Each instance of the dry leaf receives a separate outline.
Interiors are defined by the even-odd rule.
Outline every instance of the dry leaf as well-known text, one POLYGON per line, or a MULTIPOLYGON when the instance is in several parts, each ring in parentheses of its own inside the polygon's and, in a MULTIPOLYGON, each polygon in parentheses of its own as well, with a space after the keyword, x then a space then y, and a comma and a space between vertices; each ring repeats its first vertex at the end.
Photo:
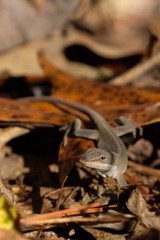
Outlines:
POLYGON ((0 51, 3 51, 16 45, 22 43, 33 40, 34 39, 41 38, 46 35, 51 34, 53 30, 54 30, 61 24, 66 21, 66 20, 77 8, 81 2, 81 0, 71 1, 60 1, 62 2, 56 1, 50 1, 46 0, 41 9, 37 9, 32 6, 29 2, 25 0, 21 1, 22 0, 17 0, 11 1, 7 0, 5 1, 1 1, 0 4, 1 11, 0 22, 1 31, 0 34, 0 51))
POLYGON ((141 193, 137 187, 135 190, 133 190, 131 195, 127 203, 126 202, 127 207, 132 213, 132 214, 136 216, 140 219, 140 223, 146 227, 149 228, 158 229, 156 230, 160 231, 160 217, 156 215, 157 214, 148 210, 147 205, 141 193))

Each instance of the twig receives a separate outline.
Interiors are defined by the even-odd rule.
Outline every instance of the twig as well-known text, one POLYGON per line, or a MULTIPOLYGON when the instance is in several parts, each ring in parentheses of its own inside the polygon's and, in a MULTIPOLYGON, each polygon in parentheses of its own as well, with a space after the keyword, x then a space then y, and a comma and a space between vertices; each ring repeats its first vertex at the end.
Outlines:
POLYGON ((15 127, 8 127, 1 129, 0 130, 0 148, 1 148, 8 142, 17 137, 21 136, 30 132, 30 130, 26 128, 21 127, 17 127, 13 126, 15 127))
POLYGON ((112 80, 111 83, 114 85, 124 85, 122 86, 129 84, 135 79, 139 77, 143 74, 149 71, 153 68, 160 64, 160 52, 158 52, 158 54, 152 57, 146 61, 142 63, 139 64, 133 68, 129 70, 125 73, 120 76, 117 77, 112 80))
MULTIPOLYGON (((20 223, 22 231, 24 228, 26 231, 27 227, 28 229, 32 226, 36 224, 36 225, 44 223, 46 224, 49 223, 53 223, 55 219, 63 218, 67 216, 69 216, 67 219, 70 219, 70 216, 76 215, 80 214, 93 213, 99 213, 103 211, 103 210, 102 206, 106 205, 106 201, 101 201, 97 202, 83 206, 81 206, 74 208, 70 209, 66 209, 49 213, 43 214, 38 215, 20 219, 20 223)), ((57 220, 57 224, 59 220, 57 220)), ((70 220, 65 220, 68 221, 70 220)))
POLYGON ((90 223, 94 224, 93 223, 97 224, 102 223, 116 223, 120 222, 129 221, 130 219, 131 218, 127 218, 121 215, 120 216, 104 217, 99 217, 101 218, 95 217, 80 217, 82 216, 74 217, 64 217, 60 218, 48 219, 37 221, 31 222, 33 223, 28 223, 27 225, 23 225, 21 226, 21 230, 24 231, 35 229, 38 229, 35 227, 39 227, 40 228, 43 224, 43 226, 46 225, 49 227, 51 227, 51 225, 66 223, 73 222, 90 223))
POLYGON ((138 172, 143 172, 141 173, 157 177, 159 180, 160 178, 160 170, 151 168, 151 167, 146 166, 136 163, 129 161, 128 165, 133 168, 138 172))
POLYGON ((65 178, 66 179, 64 179, 60 189, 60 192, 57 202, 56 206, 57 204, 57 209, 61 208, 60 207, 61 196, 62 196, 64 185, 68 177, 67 175, 65 178))

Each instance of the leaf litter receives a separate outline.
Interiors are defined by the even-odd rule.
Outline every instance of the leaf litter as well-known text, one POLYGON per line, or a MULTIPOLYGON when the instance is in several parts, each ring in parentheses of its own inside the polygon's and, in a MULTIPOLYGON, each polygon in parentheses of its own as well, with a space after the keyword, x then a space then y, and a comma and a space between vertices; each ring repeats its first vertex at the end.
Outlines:
MULTIPOLYGON (((90 140, 68 137, 68 145, 64 148, 63 141, 63 133, 60 128, 72 122, 77 114, 83 119, 84 127, 92 127, 88 118, 69 109, 61 109, 42 101, 31 103, 21 100, 10 99, 14 96, 15 98, 23 97, 22 93, 11 91, 11 97, 3 87, 8 80, 18 81, 10 76, 1 77, 0 82, 2 98, 0 100, 1 107, 0 112, 1 135, 0 142, 1 195, 4 195, 19 213, 18 226, 20 233, 27 232, 26 238, 37 239, 80 239, 84 237, 88 239, 136 239, 151 238, 158 239, 160 222, 159 213, 159 199, 160 195, 159 190, 160 173, 159 168, 159 121, 160 117, 159 108, 159 84, 155 87, 143 87, 139 88, 134 86, 134 78, 139 79, 145 76, 153 80, 155 72, 158 67, 159 53, 143 59, 143 64, 140 59, 137 66, 130 70, 126 68, 121 76, 105 82, 101 79, 94 81, 67 73, 57 68, 42 50, 38 52, 38 60, 43 71, 43 76, 25 76, 26 84, 26 97, 30 94, 42 94, 39 84, 45 86, 46 82, 50 84, 50 95, 81 103, 92 108, 99 113, 113 126, 117 126, 119 117, 126 116, 139 126, 143 127, 143 135, 138 134, 135 139, 130 133, 122 138, 128 150, 129 162, 127 171, 124 175, 129 185, 125 189, 118 190, 116 181, 109 178, 102 179, 95 171, 85 167, 77 161, 79 157, 88 147, 94 147, 94 142, 90 140), (115 86, 118 82, 122 86, 115 86)), ((110 58, 115 58, 116 56, 125 57, 130 54, 132 59, 133 52, 147 55, 147 37, 146 26, 153 30, 152 15, 157 2, 144 6, 150 14, 145 16, 143 24, 138 28, 135 20, 134 39, 128 28, 124 28, 124 35, 136 42, 134 49, 130 49, 130 40, 128 46, 118 39, 112 41, 118 28, 105 30, 106 35, 112 43, 112 53, 109 48, 108 41, 103 39, 103 45, 101 49, 101 39, 96 36, 102 37, 102 26, 107 20, 90 23, 89 17, 96 14, 97 9, 103 9, 104 1, 100 1, 92 5, 93 12, 83 18, 81 14, 69 23, 76 27, 81 25, 83 30, 85 22, 88 29, 92 30, 91 36, 95 34, 94 43, 90 41, 87 35, 85 40, 85 34, 79 39, 87 48, 91 47, 99 55, 105 54, 103 60, 108 64, 107 59, 110 51, 110 58), (139 45, 136 41, 137 37, 143 39, 143 44, 139 45), (117 45, 125 47, 120 52, 115 50, 117 45), (106 42, 107 50, 103 51, 106 42), (150 24, 152 21, 152 29, 150 24)), ((116 76, 122 65, 118 65, 118 61, 109 67, 112 71, 111 77, 116 76)), ((8 233, 1 231, 2 239, 12 238, 10 234, 16 238, 24 239, 16 233, 8 233)), ((115 26, 127 26, 128 18, 124 17, 124 21, 115 26)), ((64 55, 64 50, 69 42, 64 41, 64 34, 60 37, 66 45, 61 51, 64 55)), ((116 15, 112 15, 113 25, 116 21, 116 15)), ((70 44, 79 42, 77 37, 70 44)), ((117 11, 111 3, 112 12, 117 11)), ((84 8, 90 1, 85 1, 84 8)))

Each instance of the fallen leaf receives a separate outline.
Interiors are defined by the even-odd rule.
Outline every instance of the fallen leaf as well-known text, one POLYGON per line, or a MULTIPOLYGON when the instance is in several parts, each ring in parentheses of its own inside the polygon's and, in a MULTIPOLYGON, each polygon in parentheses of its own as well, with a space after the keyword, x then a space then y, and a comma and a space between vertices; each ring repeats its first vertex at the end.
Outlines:
POLYGON ((30 103, 25 101, 20 101, 3 98, 0 98, 1 112, 0 124, 2 125, 6 124, 7 125, 17 125, 28 126, 28 128, 32 128, 32 126, 53 126, 57 122, 60 127, 60 123, 62 120, 62 126, 67 124, 74 119, 74 117, 70 115, 71 116, 67 116, 67 119, 65 119, 66 114, 50 104, 43 102, 34 103, 30 103))
POLYGON ((129 199, 126 204, 128 209, 132 212, 133 215, 137 216, 140 220, 141 224, 148 228, 150 228, 157 229, 159 232, 160 230, 160 220, 159 216, 157 216, 155 212, 152 212, 148 210, 147 205, 141 193, 137 187, 135 190, 133 190, 131 195, 129 199))
POLYGON ((150 124, 155 122, 159 122, 160 118, 158 103, 160 100, 159 95, 160 87, 156 87, 140 88, 132 86, 131 87, 113 86, 107 83, 97 82, 90 81, 86 79, 78 79, 63 72, 57 69, 53 63, 45 56, 44 52, 41 51, 38 56, 39 61, 43 66, 43 70, 45 75, 51 79, 53 87, 55 83, 55 90, 52 95, 58 97, 72 101, 78 102, 83 105, 86 105, 92 108, 101 114, 108 122, 113 124, 113 119, 117 119, 121 116, 125 116, 130 118, 136 124, 141 126, 150 124))
POLYGON ((74 26, 73 33, 77 33, 77 37, 75 40, 76 43, 82 43, 83 38, 83 44, 88 47, 93 49, 93 51, 98 51, 103 56, 108 56, 111 58, 122 56, 124 56, 135 53, 139 51, 143 51, 146 46, 148 37, 147 28, 154 17, 159 15, 155 10, 159 5, 159 1, 152 1, 152 3, 149 1, 130 1, 130 4, 127 0, 122 0, 117 3, 117 1, 111 1, 99 0, 101 1, 94 2, 90 1, 90 4, 85 4, 83 11, 78 12, 78 13, 73 20, 74 26))
POLYGON ((94 147, 94 145, 93 141, 84 139, 77 138, 73 138, 67 137, 67 142, 68 140, 67 146, 65 146, 64 148, 63 143, 61 143, 58 157, 59 175, 60 183, 62 184, 67 175, 68 176, 74 165, 79 159, 80 155, 81 155, 86 152, 88 148, 94 147))
POLYGON ((49 34, 64 22, 72 15, 79 6, 82 0, 77 0, 73 2, 66 3, 65 1, 58 2, 54 2, 46 0, 39 10, 34 8, 32 4, 28 1, 15 0, 14 3, 7 0, 1 3, 1 10, 2 10, 0 18, 0 25, 2 30, 0 36, 0 51, 3 51, 14 46, 34 39, 41 38, 44 36, 49 34), (67 7, 69 3, 69 8, 67 7), (6 27, 1 27, 4 26, 6 27))

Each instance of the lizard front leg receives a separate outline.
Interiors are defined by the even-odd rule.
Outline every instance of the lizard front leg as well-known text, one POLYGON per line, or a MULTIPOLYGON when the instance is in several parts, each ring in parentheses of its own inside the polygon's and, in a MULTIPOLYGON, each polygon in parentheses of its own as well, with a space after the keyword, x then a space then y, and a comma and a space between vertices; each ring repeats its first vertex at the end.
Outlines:
POLYGON ((70 135, 76 137, 77 137, 93 140, 97 140, 98 142, 99 137, 99 133, 97 129, 85 129, 81 128, 82 121, 81 123, 81 121, 78 117, 73 123, 69 124, 68 125, 61 128, 61 130, 65 130, 65 132, 63 142, 64 146, 68 145, 67 144, 67 136, 70 135))

